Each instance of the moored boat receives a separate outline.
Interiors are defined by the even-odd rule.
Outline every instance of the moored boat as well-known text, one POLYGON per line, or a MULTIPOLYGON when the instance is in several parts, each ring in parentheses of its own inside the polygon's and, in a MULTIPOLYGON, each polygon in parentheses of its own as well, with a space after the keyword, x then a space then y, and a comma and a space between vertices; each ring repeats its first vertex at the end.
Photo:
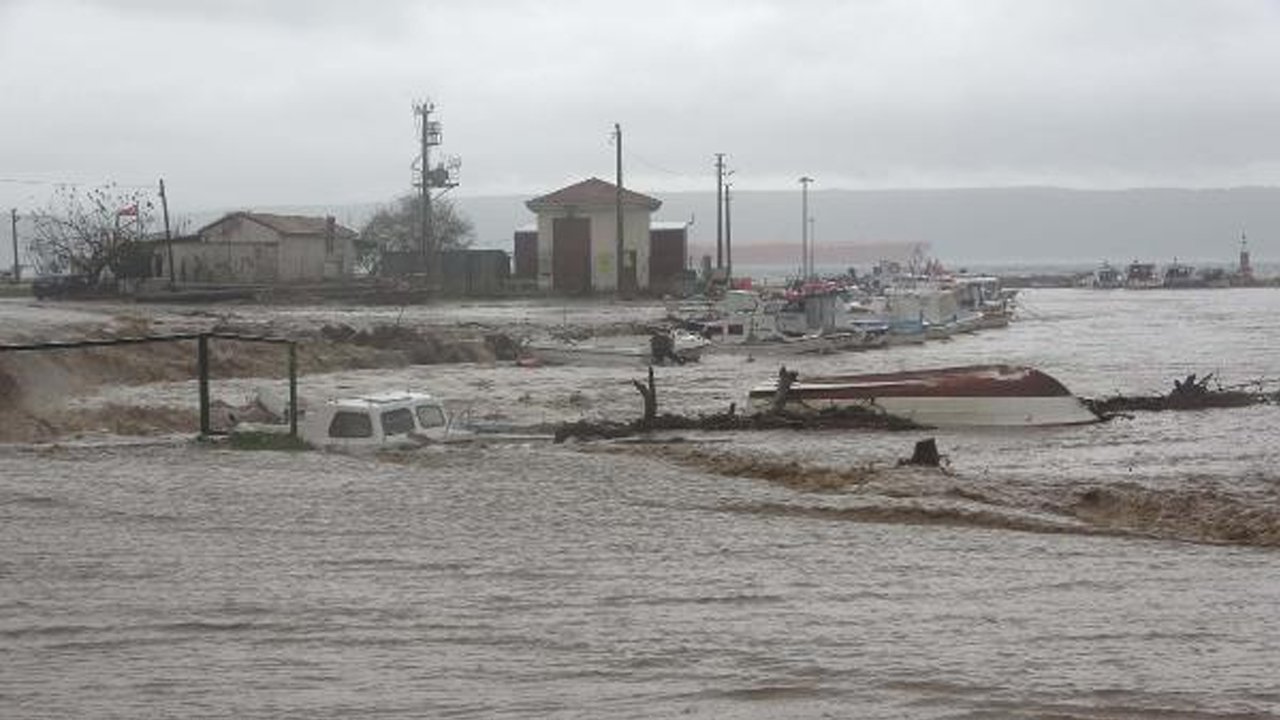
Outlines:
POLYGON ((706 338, 684 331, 677 331, 667 335, 655 335, 647 342, 634 342, 627 344, 581 343, 565 340, 532 341, 524 344, 521 349, 523 356, 537 362, 554 365, 632 365, 697 362, 710 344, 706 338))
MULTIPOLYGON (((1099 421, 1100 417, 1056 379, 1034 368, 1005 365, 977 365, 890 373, 800 377, 789 386, 785 406, 788 410, 814 412, 829 408, 852 407, 876 408, 924 425, 942 427, 985 426, 1032 426, 1085 424, 1099 421)), ((768 407, 774 402, 778 386, 775 380, 753 387, 749 392, 749 402, 756 407, 768 407)))

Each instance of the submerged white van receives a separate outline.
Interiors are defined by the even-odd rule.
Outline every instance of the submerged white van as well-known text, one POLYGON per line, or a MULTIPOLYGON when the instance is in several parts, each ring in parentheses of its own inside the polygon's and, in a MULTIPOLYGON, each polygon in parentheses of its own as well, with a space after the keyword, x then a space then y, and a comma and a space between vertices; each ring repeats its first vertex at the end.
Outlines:
POLYGON ((298 431, 303 440, 318 448, 347 449, 415 446, 427 441, 444 440, 450 430, 448 418, 441 403, 428 394, 405 392, 334 399, 300 408, 298 431))

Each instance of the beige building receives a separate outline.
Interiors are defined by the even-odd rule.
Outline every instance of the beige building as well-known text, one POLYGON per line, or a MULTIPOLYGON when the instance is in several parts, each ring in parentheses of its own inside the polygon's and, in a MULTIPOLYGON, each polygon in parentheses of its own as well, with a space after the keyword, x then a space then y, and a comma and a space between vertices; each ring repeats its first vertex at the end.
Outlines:
MULTIPOLYGON (((525 205, 537 216, 536 275, 539 289, 570 294, 617 290, 617 186, 596 178, 591 178, 528 201, 525 205)), ((650 284, 650 217, 661 205, 662 201, 624 188, 622 196, 623 222, 623 283, 633 289, 648 289, 650 284)))
MULTIPOLYGON (((174 278, 181 282, 242 283, 312 282, 350 277, 356 260, 355 232, 336 223, 333 217, 316 217, 247 212, 233 212, 202 228, 193 236, 172 242, 174 278)), ((163 247, 159 249, 161 277, 168 277, 168 251, 163 247)))

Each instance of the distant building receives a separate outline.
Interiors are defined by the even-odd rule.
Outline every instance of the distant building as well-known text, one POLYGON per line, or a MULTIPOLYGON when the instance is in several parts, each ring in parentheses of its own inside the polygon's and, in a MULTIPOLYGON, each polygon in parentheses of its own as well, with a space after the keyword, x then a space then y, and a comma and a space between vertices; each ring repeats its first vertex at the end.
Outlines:
MULTIPOLYGON (((172 241, 173 275, 178 282, 239 283, 314 282, 344 278, 352 274, 356 256, 354 231, 338 224, 333 217, 316 217, 247 212, 233 212, 201 228, 195 235, 172 241)), ((156 249, 156 276, 168 277, 168 248, 161 242, 156 249)))
MULTIPOLYGON (((514 276, 518 279, 535 280, 540 290, 569 294, 617 290, 617 186, 596 178, 591 178, 529 201, 525 204, 537 217, 536 227, 516 230, 514 238, 514 276)), ((666 293, 682 281, 687 247, 687 230, 684 224, 651 224, 651 216, 662 204, 660 200, 624 188, 622 194, 623 236, 623 289, 666 293)))

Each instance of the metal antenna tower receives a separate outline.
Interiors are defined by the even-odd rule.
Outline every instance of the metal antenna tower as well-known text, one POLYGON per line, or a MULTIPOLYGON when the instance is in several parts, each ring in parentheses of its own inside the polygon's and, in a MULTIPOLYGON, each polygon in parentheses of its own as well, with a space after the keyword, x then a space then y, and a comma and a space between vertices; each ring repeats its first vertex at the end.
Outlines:
POLYGON ((413 186, 419 190, 420 195, 419 252, 428 259, 430 271, 434 276, 438 270, 437 254, 439 250, 437 234, 434 227, 432 205, 432 189, 448 189, 458 186, 457 173, 461 163, 457 158, 450 158, 447 163, 437 163, 433 168, 430 157, 431 149, 442 144, 442 131, 440 122, 431 118, 436 106, 429 100, 413 104, 413 111, 418 122, 420 153, 413 163, 413 186))

